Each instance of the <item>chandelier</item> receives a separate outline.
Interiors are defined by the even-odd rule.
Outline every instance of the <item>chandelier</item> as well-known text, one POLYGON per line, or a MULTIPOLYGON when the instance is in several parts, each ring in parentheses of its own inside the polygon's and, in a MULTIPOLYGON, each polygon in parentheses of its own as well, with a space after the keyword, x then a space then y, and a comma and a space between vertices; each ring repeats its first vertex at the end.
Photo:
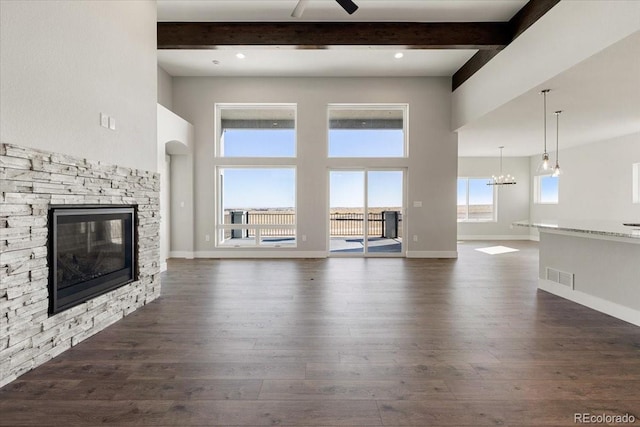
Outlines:
POLYGON ((492 176, 491 180, 486 185, 513 185, 517 183, 515 177, 509 174, 503 175, 503 169, 502 165, 503 161, 503 156, 502 154, 504 146, 500 146, 500 172, 498 176, 492 176))

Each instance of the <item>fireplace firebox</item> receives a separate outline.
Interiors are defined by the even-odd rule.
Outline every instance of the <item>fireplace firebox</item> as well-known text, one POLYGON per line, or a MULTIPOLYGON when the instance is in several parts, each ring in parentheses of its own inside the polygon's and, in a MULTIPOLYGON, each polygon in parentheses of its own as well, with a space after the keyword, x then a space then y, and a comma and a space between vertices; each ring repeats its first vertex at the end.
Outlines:
POLYGON ((49 258, 50 274, 49 285, 50 289, 49 312, 53 314, 60 312, 136 280, 136 206, 94 206, 51 206, 49 217, 49 258))

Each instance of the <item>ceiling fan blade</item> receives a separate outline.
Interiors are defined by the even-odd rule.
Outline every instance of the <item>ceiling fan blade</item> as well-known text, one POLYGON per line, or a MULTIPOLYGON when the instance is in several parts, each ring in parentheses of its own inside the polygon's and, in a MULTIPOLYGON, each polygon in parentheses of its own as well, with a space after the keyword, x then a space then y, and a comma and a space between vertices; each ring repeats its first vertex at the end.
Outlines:
POLYGON ((340 5, 347 13, 351 15, 352 14, 358 9, 358 6, 351 0, 336 0, 340 5))
POLYGON ((291 16, 292 17, 296 18, 300 18, 302 15, 306 6, 309 1, 310 0, 299 0, 292 13, 291 16))
MULTIPOLYGON (((357 11, 358 7, 352 0, 336 0, 337 3, 350 15, 357 11)), ((311 0, 299 0, 292 13, 291 16, 295 18, 300 18, 302 15, 307 4, 311 0)))

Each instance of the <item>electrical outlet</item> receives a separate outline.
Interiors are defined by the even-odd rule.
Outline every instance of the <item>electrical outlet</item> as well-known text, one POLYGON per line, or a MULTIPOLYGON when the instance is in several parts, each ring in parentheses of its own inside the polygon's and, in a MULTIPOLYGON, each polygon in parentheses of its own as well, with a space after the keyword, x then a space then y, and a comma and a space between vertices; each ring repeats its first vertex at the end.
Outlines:
POLYGON ((413 207, 416 208, 421 208, 423 206, 422 201, 414 201, 413 203, 413 207))
POLYGON ((210 241, 210 236, 211 235, 207 234, 205 236, 205 241, 208 242, 210 241))
POLYGON ((418 235, 413 235, 413 242, 418 242, 418 235))
POLYGON ((114 130, 116 129, 116 123, 115 118, 111 117, 109 117, 109 129, 114 130))
POLYGON ((302 235, 302 241, 305 242, 307 241, 307 237, 306 235, 302 235))
POLYGON ((109 126, 109 116, 103 113, 100 113, 100 125, 103 127, 108 128, 109 126))

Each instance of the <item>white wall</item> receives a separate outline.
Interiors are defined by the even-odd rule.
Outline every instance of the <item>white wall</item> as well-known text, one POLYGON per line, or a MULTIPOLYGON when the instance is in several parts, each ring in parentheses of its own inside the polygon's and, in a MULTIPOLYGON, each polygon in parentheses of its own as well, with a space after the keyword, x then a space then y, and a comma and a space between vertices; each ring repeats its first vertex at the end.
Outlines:
POLYGON ((161 183, 161 252, 160 256, 162 264, 174 252, 193 254, 194 233, 193 224, 193 208, 194 204, 193 193, 193 162, 194 128, 190 123, 158 103, 157 107, 158 125, 158 163, 159 171, 162 176, 161 183), (166 154, 170 156, 169 164, 165 161, 166 154))
POLYGON ((0 141, 152 171, 156 171, 156 1, 48 1, 28 1, 3 1, 0 10, 0 96, 0 141), (100 112, 115 117, 117 130, 113 131, 100 126, 100 112))
POLYGON ((157 68, 158 83, 157 85, 158 99, 158 103, 170 110, 172 109, 173 103, 172 87, 173 85, 173 77, 166 72, 166 71, 159 66, 157 68))
MULTIPOLYGON (((530 218, 534 221, 560 219, 575 219, 584 220, 589 219, 623 221, 640 221, 640 204, 632 203, 632 165, 640 162, 640 132, 622 137, 575 147, 560 151, 560 164, 564 172, 559 181, 559 203, 555 205, 534 205, 532 197, 530 218)), ((530 157, 531 170, 535 172, 540 156, 530 157)), ((551 159, 555 159, 555 154, 551 153, 551 159)))
POLYGON ((450 78, 201 78, 175 77, 173 81, 173 110, 195 126, 195 247, 200 255, 218 255, 213 241, 215 196, 214 187, 214 103, 298 103, 298 158, 291 162, 297 166, 298 185, 298 235, 305 234, 308 238, 306 242, 299 241, 297 251, 312 254, 327 254, 326 222, 327 202, 327 169, 331 166, 361 165, 362 162, 326 158, 327 131, 327 103, 409 103, 409 123, 410 159, 396 159, 395 166, 408 168, 408 236, 418 235, 418 242, 408 241, 408 256, 456 256, 456 206, 457 138, 450 130, 450 113, 451 103, 450 78), (412 201, 423 201, 423 208, 412 208, 412 201), (204 234, 211 234, 211 242, 205 242, 204 234))
POLYGON ((195 237, 194 210, 194 158, 192 152, 185 155, 171 155, 170 188, 170 203, 169 207, 170 225, 170 248, 169 257, 193 258, 195 237))
MULTIPOLYGON (((504 157, 503 162, 503 171, 516 177, 517 184, 504 186, 496 188, 496 196, 498 213, 496 222, 458 222, 458 239, 470 240, 475 239, 528 239, 529 230, 519 227, 510 227, 514 221, 525 220, 529 218, 530 180, 529 157, 504 157)), ((458 161, 458 177, 490 177, 499 173, 499 157, 460 157, 458 161)))

